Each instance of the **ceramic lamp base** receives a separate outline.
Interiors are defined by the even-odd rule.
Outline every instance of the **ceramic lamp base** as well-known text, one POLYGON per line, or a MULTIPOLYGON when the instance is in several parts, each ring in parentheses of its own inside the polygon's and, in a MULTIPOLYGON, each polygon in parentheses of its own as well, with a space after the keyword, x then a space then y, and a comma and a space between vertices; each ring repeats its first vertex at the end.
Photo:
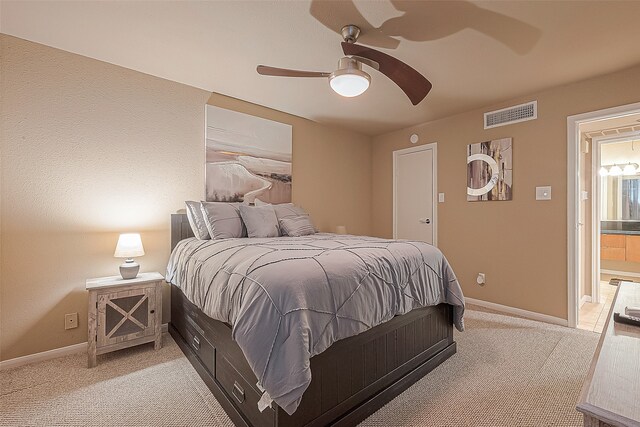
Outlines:
POLYGON ((123 279, 132 279, 137 277, 140 267, 140 265, 131 259, 127 259, 124 263, 120 265, 119 269, 121 275, 123 279))

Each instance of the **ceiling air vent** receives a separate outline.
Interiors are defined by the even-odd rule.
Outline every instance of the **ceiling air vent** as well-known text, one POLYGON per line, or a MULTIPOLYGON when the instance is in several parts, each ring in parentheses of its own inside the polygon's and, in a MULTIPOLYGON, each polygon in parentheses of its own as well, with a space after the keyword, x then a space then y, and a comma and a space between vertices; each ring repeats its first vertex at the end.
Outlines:
POLYGON ((484 113, 484 129, 487 129, 511 124, 536 119, 537 117, 537 101, 533 101, 531 102, 490 112, 484 113))

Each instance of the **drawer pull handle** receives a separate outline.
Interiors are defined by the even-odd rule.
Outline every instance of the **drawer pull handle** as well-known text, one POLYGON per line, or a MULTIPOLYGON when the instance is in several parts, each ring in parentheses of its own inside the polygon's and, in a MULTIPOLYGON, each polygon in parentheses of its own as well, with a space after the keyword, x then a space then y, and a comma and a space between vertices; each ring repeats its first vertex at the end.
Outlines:
POLYGON ((197 336, 196 338, 194 335, 192 342, 192 346, 195 350, 199 350, 200 348, 200 341, 197 336))
POLYGON ((244 403, 245 397, 244 391, 237 382, 234 382, 233 388, 232 390, 232 394, 236 400, 240 403, 244 403))

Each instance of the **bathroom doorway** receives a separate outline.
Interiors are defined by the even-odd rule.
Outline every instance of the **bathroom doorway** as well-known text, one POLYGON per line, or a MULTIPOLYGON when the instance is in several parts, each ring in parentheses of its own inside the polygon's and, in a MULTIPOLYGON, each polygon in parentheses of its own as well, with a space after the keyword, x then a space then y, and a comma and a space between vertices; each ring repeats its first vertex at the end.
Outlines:
POLYGON ((621 280, 637 281, 640 277, 640 126, 639 117, 633 115, 625 118, 584 125, 584 133, 585 142, 591 142, 591 178, 592 198, 585 203, 587 209, 591 209, 591 229, 592 242, 586 242, 585 246, 592 245, 592 264, 585 264, 585 268, 592 268, 584 277, 592 277, 590 284, 586 279, 582 291, 578 320, 578 328, 601 332, 608 315, 617 286, 621 280))
POLYGON ((578 196, 578 222, 577 226, 579 269, 576 291, 578 305, 576 327, 599 333, 604 329, 619 281, 640 281, 640 112, 582 123, 578 127, 580 138, 580 151, 578 161, 579 191, 578 196))
POLYGON ((617 288, 615 279, 640 281, 640 103, 628 105, 567 117, 568 151, 567 200, 568 269, 567 273, 568 309, 568 326, 601 332, 608 317, 609 311, 617 288), (638 255, 636 260, 636 242, 638 255))

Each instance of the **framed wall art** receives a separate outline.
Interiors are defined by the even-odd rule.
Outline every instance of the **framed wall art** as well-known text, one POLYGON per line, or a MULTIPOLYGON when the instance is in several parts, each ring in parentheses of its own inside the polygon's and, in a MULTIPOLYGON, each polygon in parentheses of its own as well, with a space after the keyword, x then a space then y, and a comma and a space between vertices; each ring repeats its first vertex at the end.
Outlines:
POLYGON ((257 198, 264 202, 277 204, 291 202, 292 184, 292 127, 289 125, 221 108, 206 105, 206 132, 205 151, 206 155, 205 188, 206 201, 243 202, 252 203, 257 198))
POLYGON ((512 200, 513 190, 513 158, 512 137, 471 144, 467 146, 467 201, 495 201, 512 200))

